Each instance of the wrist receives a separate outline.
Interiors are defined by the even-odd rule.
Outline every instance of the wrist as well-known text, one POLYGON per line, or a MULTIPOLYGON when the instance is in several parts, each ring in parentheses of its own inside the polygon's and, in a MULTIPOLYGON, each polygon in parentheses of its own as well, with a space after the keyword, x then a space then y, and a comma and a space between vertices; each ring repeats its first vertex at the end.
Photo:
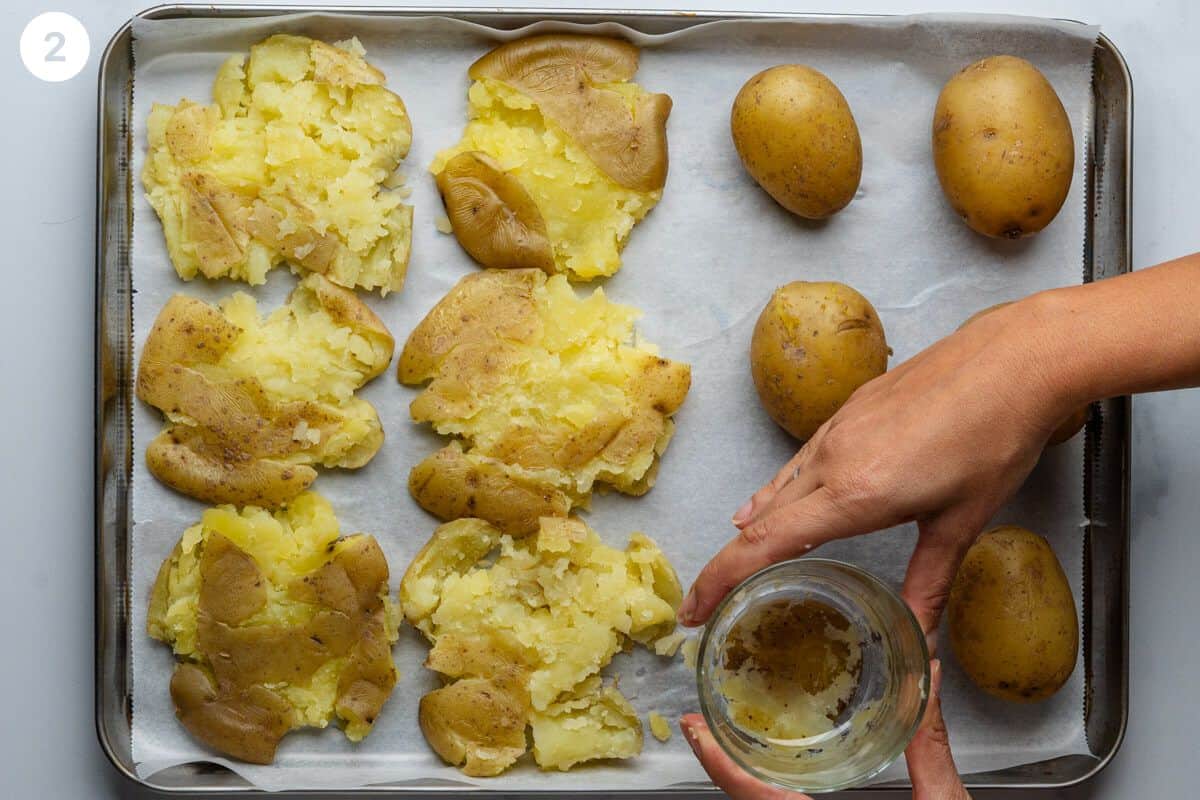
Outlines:
POLYGON ((1094 340, 1085 330, 1088 323, 1073 287, 1038 292, 1013 304, 1016 319, 1005 329, 1016 338, 1016 346, 1025 349, 1026 381, 1032 391, 1042 393, 1042 405, 1052 420, 1060 419, 1099 397, 1095 379, 1097 371, 1090 362, 1095 356, 1094 340))

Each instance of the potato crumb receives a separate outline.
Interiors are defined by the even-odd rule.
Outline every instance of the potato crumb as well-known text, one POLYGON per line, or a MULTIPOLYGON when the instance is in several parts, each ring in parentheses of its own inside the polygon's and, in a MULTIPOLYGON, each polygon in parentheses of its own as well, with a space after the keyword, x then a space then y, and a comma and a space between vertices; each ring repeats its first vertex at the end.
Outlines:
POLYGON ((684 661, 690 670, 696 668, 699 643, 698 638, 689 638, 683 642, 681 648, 684 661))
POLYGON ((667 719, 655 711, 651 711, 648 717, 650 730, 653 736, 660 742, 666 742, 672 737, 672 730, 667 719))
POLYGON ((448 217, 444 214, 439 214, 434 221, 436 229, 443 234, 449 234, 453 233, 453 227, 448 217))
POLYGON ((402 170, 398 169, 388 175, 382 182, 383 187, 390 190, 402 190, 407 189, 407 193, 400 193, 399 197, 407 197, 411 192, 411 188, 406 186, 406 176, 402 170))
POLYGON ((395 189, 396 194, 403 199, 407 199, 411 197, 412 193, 412 188, 406 185, 399 187, 395 189))
POLYGON ((308 437, 309 428, 306 420, 301 419, 296 425, 292 433, 292 440, 299 442, 305 441, 308 437))
POLYGON ((357 37, 352 37, 348 39, 334 42, 334 46, 345 51, 352 53, 360 57, 365 56, 366 50, 357 37))
POLYGON ((683 631, 675 631, 654 642, 653 649, 656 654, 662 656, 673 657, 679 649, 680 646, 687 637, 683 631))

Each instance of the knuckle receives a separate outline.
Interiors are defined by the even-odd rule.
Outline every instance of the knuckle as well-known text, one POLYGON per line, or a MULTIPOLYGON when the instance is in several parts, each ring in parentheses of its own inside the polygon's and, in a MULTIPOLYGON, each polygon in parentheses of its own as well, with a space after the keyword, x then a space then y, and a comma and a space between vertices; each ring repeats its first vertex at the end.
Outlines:
POLYGON ((934 713, 932 719, 922 732, 926 741, 930 746, 948 750, 950 746, 949 734, 945 724, 939 711, 934 713))
POLYGON ((877 470, 856 467, 841 472, 830 484, 832 502, 842 509, 852 509, 866 506, 887 507, 891 494, 887 482, 877 470))
POLYGON ((746 543, 752 546, 758 546, 763 544, 775 536, 777 525, 774 516, 768 516, 757 521, 741 531, 740 536, 746 543))

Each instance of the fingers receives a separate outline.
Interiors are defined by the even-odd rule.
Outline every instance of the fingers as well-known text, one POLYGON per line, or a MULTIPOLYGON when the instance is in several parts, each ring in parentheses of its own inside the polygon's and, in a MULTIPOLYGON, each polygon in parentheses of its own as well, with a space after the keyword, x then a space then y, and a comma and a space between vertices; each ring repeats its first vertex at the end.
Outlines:
POLYGON ((816 472, 805 469, 811 464, 811 454, 815 448, 815 441, 821 432, 817 433, 779 471, 772 480, 760 489, 740 508, 734 514, 732 520, 736 527, 741 528, 753 521, 772 505, 779 494, 786 487, 792 490, 798 482, 808 489, 801 494, 806 494, 816 488, 816 472))
POLYGON ((913 800, 969 800, 970 797, 962 783, 953 760, 948 734, 940 709, 941 665, 940 660, 934 659, 931 663, 930 695, 922 723, 905 752, 910 777, 913 784, 913 800))
POLYGON ((936 645, 936 633, 942 612, 948 599, 959 566, 967 550, 977 534, 979 526, 959 517, 944 515, 933 520, 920 523, 918 539, 907 569, 901 594, 912 610, 926 635, 931 655, 936 645))
POLYGON ((756 779, 742 769, 729 757, 715 740, 701 715, 689 714, 681 719, 680 726, 687 741, 711 780, 734 800, 812 800, 806 795, 790 792, 764 783, 756 779))
POLYGON ((845 515, 833 500, 830 491, 823 486, 809 494, 779 507, 754 522, 728 543, 703 568, 679 609, 678 620, 685 625, 697 625, 706 621, 721 599, 743 580, 764 567, 779 561, 799 556, 828 541, 871 530, 845 515))

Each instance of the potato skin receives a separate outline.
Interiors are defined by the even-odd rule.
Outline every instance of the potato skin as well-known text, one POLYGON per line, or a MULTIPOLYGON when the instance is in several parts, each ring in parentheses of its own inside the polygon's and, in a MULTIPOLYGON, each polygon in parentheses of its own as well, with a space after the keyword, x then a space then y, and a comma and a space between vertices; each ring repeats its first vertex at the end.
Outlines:
POLYGON ((1026 703, 1041 701, 1056 693, 1073 673, 1078 653, 1078 622, 1074 600, 1065 573, 1045 538, 1018 526, 1001 526, 984 533, 968 552, 958 572, 950 594, 948 610, 950 639, 956 657, 970 679, 987 693, 1011 702, 1026 703))
MULTIPOLYGON (((1090 405, 1085 405, 1076 409, 1073 413, 1060 423, 1047 440, 1047 446, 1056 446, 1070 440, 1082 430, 1088 419, 1090 411, 1090 405)), ((976 312, 969 317, 959 326, 960 330, 967 325, 991 312, 1009 305, 1014 301, 1006 301, 988 307, 976 312)))
POLYGON ((1015 239, 1031 235, 1046 227, 1061 209, 1070 187, 1074 164, 1074 142, 1069 119, 1051 84, 1031 63, 1017 57, 1002 55, 982 59, 959 72, 947 82, 939 96, 932 122, 932 150, 935 167, 944 194, 956 212, 973 230, 990 237, 1015 239))
POLYGON ((848 103, 835 84, 819 71, 803 65, 792 64, 773 67, 756 74, 741 88, 732 106, 731 135, 741 160, 753 179, 789 212, 808 219, 825 219, 845 207, 853 199, 861 178, 862 152, 859 131, 848 103))
POLYGON ((881 321, 869 301, 852 288, 841 283, 795 281, 777 289, 758 318, 752 337, 750 352, 751 372, 761 403, 771 418, 797 439, 807 439, 832 416, 859 386, 886 371, 889 351, 881 321))

